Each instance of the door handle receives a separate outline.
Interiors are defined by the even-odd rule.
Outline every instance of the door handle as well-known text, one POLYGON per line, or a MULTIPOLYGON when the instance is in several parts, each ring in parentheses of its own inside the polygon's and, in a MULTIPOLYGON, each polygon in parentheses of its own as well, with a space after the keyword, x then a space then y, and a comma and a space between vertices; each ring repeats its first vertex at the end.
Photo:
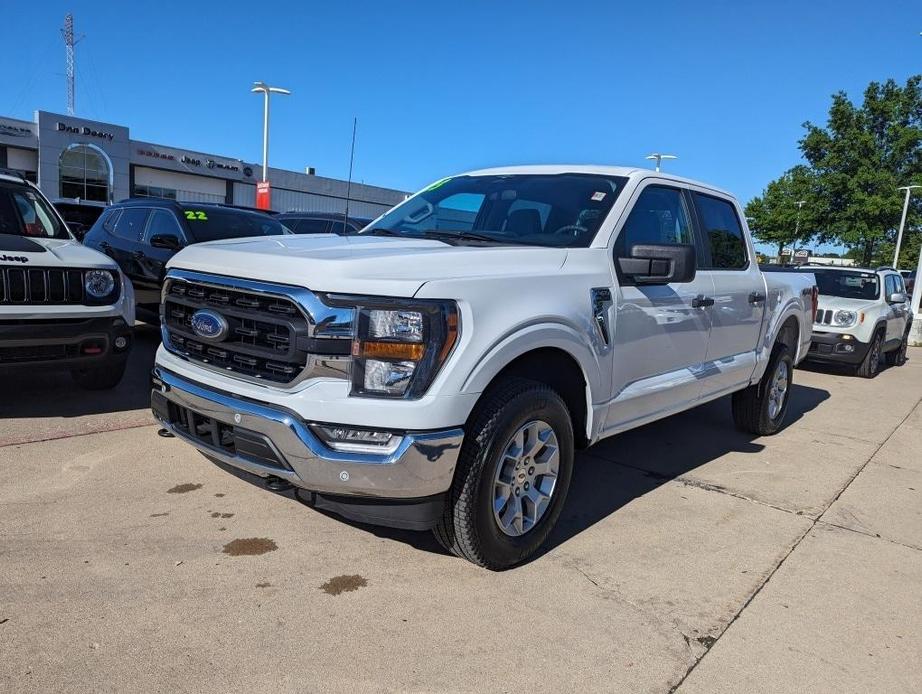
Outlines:
POLYGON ((764 302, 766 298, 765 294, 758 292, 753 292, 749 294, 748 300, 750 304, 754 304, 764 302))
POLYGON ((712 297, 707 297, 703 295, 699 295, 692 299, 692 308, 699 308, 708 307, 714 305, 715 301, 712 297))

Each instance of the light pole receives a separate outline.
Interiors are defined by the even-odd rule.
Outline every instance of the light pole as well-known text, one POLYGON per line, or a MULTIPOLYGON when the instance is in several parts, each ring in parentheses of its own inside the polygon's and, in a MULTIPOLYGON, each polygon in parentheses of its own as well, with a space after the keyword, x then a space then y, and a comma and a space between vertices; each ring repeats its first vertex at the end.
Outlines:
POLYGON ((910 185, 899 187, 898 190, 905 190, 905 195, 904 204, 898 234, 893 263, 894 270, 898 267, 898 260, 904 229, 912 189, 922 188, 922 185, 910 185))
MULTIPOLYGON (((799 239, 799 232, 801 212, 803 206, 806 202, 805 200, 801 200, 794 203, 798 206, 798 211, 796 216, 795 233, 793 242, 792 255, 792 263, 794 259, 793 254, 796 252, 799 239)), ((782 266, 784 263, 782 259, 782 266)))
POLYGON ((678 157, 674 155, 657 153, 653 153, 645 157, 648 160, 656 160, 655 171, 660 173, 661 167, 661 160, 674 160, 678 158, 678 157))
POLYGON ((286 95, 290 95, 291 91, 283 88, 270 86, 260 81, 254 83, 251 92, 264 94, 264 116, 263 139, 263 162, 262 181, 267 182, 268 160, 269 105, 270 93, 276 93, 286 95))

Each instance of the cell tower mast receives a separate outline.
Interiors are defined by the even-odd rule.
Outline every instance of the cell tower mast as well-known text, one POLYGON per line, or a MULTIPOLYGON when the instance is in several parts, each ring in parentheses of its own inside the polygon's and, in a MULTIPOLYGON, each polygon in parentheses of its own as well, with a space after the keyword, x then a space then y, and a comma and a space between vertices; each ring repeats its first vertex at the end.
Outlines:
POLYGON ((62 33, 66 50, 66 80, 67 102, 67 113, 72 116, 75 115, 75 55, 74 22, 73 15, 69 13, 65 17, 64 26, 62 29, 62 33))

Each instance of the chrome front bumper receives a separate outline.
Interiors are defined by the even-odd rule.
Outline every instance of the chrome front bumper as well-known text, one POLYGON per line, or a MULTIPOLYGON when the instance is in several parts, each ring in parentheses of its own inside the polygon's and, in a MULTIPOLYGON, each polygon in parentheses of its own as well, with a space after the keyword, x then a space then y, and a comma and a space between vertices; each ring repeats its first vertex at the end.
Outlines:
POLYGON ((389 455, 337 452, 325 445, 296 414, 276 407, 271 407, 227 393, 202 387, 162 368, 155 368, 153 376, 152 407, 155 415, 169 431, 193 445, 208 457, 262 477, 278 477, 307 490, 329 494, 387 499, 410 499, 440 494, 446 491, 451 485, 463 435, 461 428, 432 432, 403 432, 401 444, 389 455), (265 464, 266 456, 248 455, 235 445, 220 446, 217 435, 190 435, 189 428, 171 419, 168 401, 185 412, 220 423, 226 436, 241 435, 241 441, 256 441, 260 451, 267 451, 279 464, 265 464))

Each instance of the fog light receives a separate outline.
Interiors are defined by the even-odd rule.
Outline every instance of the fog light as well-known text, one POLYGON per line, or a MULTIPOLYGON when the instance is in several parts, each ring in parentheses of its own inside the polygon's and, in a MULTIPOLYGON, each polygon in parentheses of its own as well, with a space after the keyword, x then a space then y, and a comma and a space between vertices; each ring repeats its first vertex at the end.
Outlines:
POLYGON ((328 425, 311 425, 312 431, 328 446, 332 449, 339 452, 368 453, 380 455, 388 455, 396 451, 404 437, 389 432, 351 428, 351 427, 328 425))
POLYGON ((115 338, 114 342, 115 348, 121 350, 126 347, 128 343, 126 337, 120 336, 115 338))

